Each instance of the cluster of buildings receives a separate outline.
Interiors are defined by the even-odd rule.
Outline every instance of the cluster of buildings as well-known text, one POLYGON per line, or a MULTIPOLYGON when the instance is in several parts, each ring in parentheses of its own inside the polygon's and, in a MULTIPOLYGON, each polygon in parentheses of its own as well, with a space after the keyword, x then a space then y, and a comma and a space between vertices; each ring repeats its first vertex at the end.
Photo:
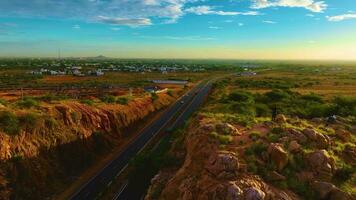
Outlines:
POLYGON ((104 74, 104 73, 101 69, 93 70, 86 71, 85 74, 82 70, 82 67, 67 67, 63 70, 53 70, 45 68, 41 68, 40 70, 31 71, 28 73, 35 75, 50 75, 54 76, 59 75, 65 75, 82 76, 87 76, 85 75, 92 76, 103 76, 104 74))

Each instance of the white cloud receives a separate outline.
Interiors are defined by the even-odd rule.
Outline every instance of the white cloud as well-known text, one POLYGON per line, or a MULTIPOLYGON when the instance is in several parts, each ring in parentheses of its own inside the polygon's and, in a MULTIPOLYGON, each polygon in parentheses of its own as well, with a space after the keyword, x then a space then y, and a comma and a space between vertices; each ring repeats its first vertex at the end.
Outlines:
POLYGON ((80 29, 81 28, 80 25, 75 25, 71 28, 76 29, 80 29))
POLYGON ((111 27, 113 28, 109 28, 113 31, 117 31, 122 30, 120 28, 116 27, 111 27))
POLYGON ((210 26, 207 28, 212 29, 221 29, 221 27, 215 26, 210 26))
POLYGON ((278 22, 267 20, 265 20, 261 22, 264 22, 262 23, 272 24, 276 24, 278 22))
POLYGON ((238 27, 239 25, 240 27, 245 25, 243 24, 245 23, 238 23, 238 27))
POLYGON ((0 0, 0 16, 18 16, 36 18, 51 17, 67 19, 73 19, 89 21, 93 21, 99 16, 104 16, 110 18, 135 19, 154 19, 160 22, 171 23, 177 21, 180 17, 184 15, 184 8, 187 3, 192 3, 204 0, 104 0, 59 0, 4 0, 0 0))
POLYGON ((213 10, 213 7, 209 6, 197 6, 195 7, 191 7, 185 10, 186 12, 191 13, 198 15, 219 15, 226 16, 243 15, 259 15, 259 12, 253 11, 243 12, 225 11, 217 10, 219 11, 213 10))
POLYGON ((145 26, 153 24, 149 18, 113 18, 102 16, 98 16, 98 21, 104 23, 116 25, 123 25, 135 27, 140 26, 145 26))
POLYGON ((341 14, 343 15, 329 16, 326 17, 328 21, 337 22, 350 19, 356 19, 356 14, 341 14))
POLYGON ((313 12, 322 12, 327 8, 327 4, 323 1, 307 0, 252 0, 253 4, 252 3, 252 8, 257 9, 259 9, 271 7, 295 7, 304 8, 313 12))

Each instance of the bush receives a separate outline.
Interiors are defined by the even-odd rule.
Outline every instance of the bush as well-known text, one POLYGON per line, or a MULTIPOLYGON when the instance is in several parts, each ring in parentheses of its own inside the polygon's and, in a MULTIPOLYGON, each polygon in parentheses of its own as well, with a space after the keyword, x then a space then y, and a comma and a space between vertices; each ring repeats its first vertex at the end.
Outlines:
POLYGON ((270 100, 274 102, 278 102, 288 98, 291 96, 285 91, 283 90, 273 90, 269 92, 268 92, 265 94, 270 100))
POLYGON ((261 136, 261 133, 257 131, 254 131, 249 134, 249 138, 253 140, 254 141, 258 140, 261 136))
POLYGON ((242 115, 255 116, 255 109, 253 105, 253 104, 246 103, 242 103, 236 102, 231 105, 231 109, 235 112, 242 115))
POLYGON ((116 101, 116 97, 111 95, 105 95, 104 97, 100 98, 101 101, 107 103, 115 103, 116 101))
POLYGON ((156 101, 159 97, 156 93, 151 93, 151 97, 152 101, 156 101))
POLYGON ((307 101, 311 101, 319 103, 323 103, 324 102, 321 96, 313 93, 310 94, 306 95, 303 95, 301 98, 307 101))
POLYGON ((271 116, 271 110, 267 105, 263 104, 255 104, 255 108, 256 116, 259 117, 264 117, 271 116))
POLYGON ((352 177, 352 173, 353 175, 356 171, 356 169, 348 165, 344 164, 342 167, 337 169, 333 177, 335 181, 339 182, 337 183, 342 183, 348 180, 352 177))
POLYGON ((167 93, 169 96, 173 97, 173 91, 172 90, 168 90, 167 93))
POLYGON ((21 125, 22 126, 28 131, 32 131, 36 126, 38 122, 38 116, 35 114, 31 113, 27 113, 23 115, 18 117, 18 119, 21 125))
POLYGON ((91 106, 95 103, 90 99, 82 99, 80 102, 83 104, 90 105, 91 106))
POLYGON ((351 97, 337 97, 333 99, 333 103, 336 105, 335 110, 336 113, 334 114, 337 114, 341 116, 356 116, 356 99, 351 97))
POLYGON ((6 105, 9 103, 5 100, 3 99, 0 99, 0 104, 5 106, 6 105))
POLYGON ((244 91, 235 91, 237 92, 232 92, 228 97, 228 99, 232 101, 245 102, 253 102, 254 100, 253 96, 249 93, 244 91))
POLYGON ((10 135, 15 135, 19 133, 20 131, 19 125, 19 121, 16 115, 8 111, 1 111, 0 114, 0 128, 6 133, 10 135))
POLYGON ((245 154, 248 155, 261 155, 261 153, 267 150, 267 146, 261 142, 255 142, 257 143, 253 143, 250 147, 246 149, 245 154))
POLYGON ((38 101, 31 97, 25 97, 24 99, 17 102, 17 105, 22 108, 28 108, 37 107, 39 105, 38 101))
POLYGON ((126 97, 119 97, 116 102, 119 104, 123 105, 127 105, 129 101, 130 100, 126 97))
POLYGON ((219 140, 220 144, 228 144, 232 142, 232 136, 228 135, 221 135, 216 132, 213 132, 209 133, 210 136, 214 138, 219 140))

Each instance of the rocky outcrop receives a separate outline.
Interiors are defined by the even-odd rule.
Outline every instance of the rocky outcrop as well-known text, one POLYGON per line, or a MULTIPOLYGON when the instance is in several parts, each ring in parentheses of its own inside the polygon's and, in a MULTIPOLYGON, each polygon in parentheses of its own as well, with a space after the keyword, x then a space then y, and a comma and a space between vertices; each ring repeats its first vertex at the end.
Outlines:
POLYGON ((290 142, 288 148, 289 151, 293 153, 301 152, 300 151, 301 149, 301 145, 296 141, 294 140, 290 142))
POLYGON ((336 169, 335 162, 331 156, 329 155, 327 151, 323 150, 317 150, 306 155, 306 163, 314 174, 314 177, 320 180, 326 181, 330 181, 336 169))
POLYGON ((283 144, 275 143, 271 143, 268 148, 267 150, 269 157, 271 160, 275 165, 280 172, 288 163, 288 154, 284 149, 282 145, 283 144))
POLYGON ((315 191, 318 195, 319 199, 338 200, 351 200, 351 197, 346 193, 342 191, 334 185, 328 182, 316 181, 315 180, 312 184, 312 186, 315 191))
POLYGON ((232 179, 237 177, 238 173, 239 164, 237 156, 232 152, 218 152, 217 154, 213 154, 209 159, 207 164, 206 165, 206 169, 211 173, 218 178, 227 179, 232 179))
POLYGON ((328 136, 322 134, 314 130, 314 129, 307 128, 303 130, 303 132, 307 137, 309 139, 313 142, 318 146, 318 148, 324 149, 328 148, 330 144, 330 140, 328 136))
POLYGON ((232 125, 228 123, 220 123, 216 125, 216 130, 220 133, 226 135, 241 135, 240 131, 235 127, 232 125))

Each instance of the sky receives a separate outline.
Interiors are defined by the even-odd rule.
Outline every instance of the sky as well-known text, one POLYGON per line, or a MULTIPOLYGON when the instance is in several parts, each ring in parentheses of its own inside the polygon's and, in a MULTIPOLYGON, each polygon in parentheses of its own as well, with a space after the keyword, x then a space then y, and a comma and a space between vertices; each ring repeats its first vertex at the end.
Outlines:
POLYGON ((0 57, 57 57, 59 50, 62 57, 85 57, 103 55, 108 57, 127 58, 185 58, 208 59, 277 59, 356 60, 356 0, 200 0, 0 0, 0 57))

